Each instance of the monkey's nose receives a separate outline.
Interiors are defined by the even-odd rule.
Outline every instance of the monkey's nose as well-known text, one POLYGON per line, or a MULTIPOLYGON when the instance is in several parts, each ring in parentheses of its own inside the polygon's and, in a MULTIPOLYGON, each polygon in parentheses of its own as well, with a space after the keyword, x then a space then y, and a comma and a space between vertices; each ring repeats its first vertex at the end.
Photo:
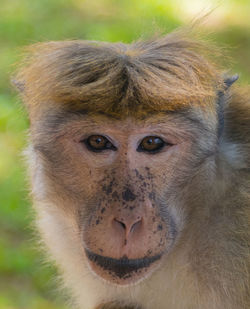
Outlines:
POLYGON ((141 216, 137 216, 137 217, 133 219, 131 218, 123 218, 115 217, 113 220, 113 227, 117 233, 123 233, 125 232, 126 237, 133 232, 140 230, 142 227, 142 218, 141 216))

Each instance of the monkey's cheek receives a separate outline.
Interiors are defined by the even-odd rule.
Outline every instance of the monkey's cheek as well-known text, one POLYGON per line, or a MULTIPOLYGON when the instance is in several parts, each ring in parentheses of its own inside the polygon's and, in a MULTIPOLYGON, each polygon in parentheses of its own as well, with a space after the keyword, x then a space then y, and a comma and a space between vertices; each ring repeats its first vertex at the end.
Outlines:
POLYGON ((150 276, 161 264, 162 256, 160 254, 153 257, 148 257, 141 259, 130 260, 126 258, 123 258, 118 260, 106 257, 100 256, 96 254, 86 251, 86 254, 88 258, 88 263, 91 270, 94 274, 103 280, 112 284, 124 286, 136 284, 150 276))

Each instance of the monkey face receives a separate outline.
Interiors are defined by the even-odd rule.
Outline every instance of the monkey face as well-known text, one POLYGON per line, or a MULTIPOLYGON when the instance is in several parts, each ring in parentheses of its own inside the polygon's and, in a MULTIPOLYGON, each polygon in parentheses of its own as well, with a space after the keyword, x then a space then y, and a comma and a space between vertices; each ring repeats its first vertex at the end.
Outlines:
MULTIPOLYGON (((187 131, 185 120, 168 115, 154 117, 144 120, 133 119, 129 118, 122 120, 111 119, 105 116, 72 115, 67 118, 67 122, 58 124, 56 128, 51 129, 48 124, 40 132, 39 142, 34 146, 42 155, 47 173, 49 188, 46 193, 47 198, 55 200, 57 207, 68 213, 74 220, 77 226, 77 235, 82 246, 82 259, 86 259, 91 270, 100 277, 115 284, 124 285, 135 283, 145 278, 161 264, 175 246, 183 228, 183 219, 187 214, 187 210, 181 201, 187 184, 187 177, 199 162, 193 158, 199 151, 201 140, 197 141, 192 131, 187 131)), ((204 159, 199 156, 199 160, 204 159)))
POLYGON ((28 161, 32 178, 32 194, 37 215, 37 225, 47 246, 62 272, 66 283, 75 297, 79 308, 142 308, 149 309, 182 308, 244 309, 249 308, 249 216, 250 184, 249 92, 229 88, 239 76, 225 77, 225 70, 213 60, 216 53, 214 47, 192 39, 192 31, 178 31, 162 38, 136 42, 129 44, 88 41, 75 41, 51 42, 32 45, 16 78, 16 84, 20 91, 31 122, 30 134, 31 142, 28 161))

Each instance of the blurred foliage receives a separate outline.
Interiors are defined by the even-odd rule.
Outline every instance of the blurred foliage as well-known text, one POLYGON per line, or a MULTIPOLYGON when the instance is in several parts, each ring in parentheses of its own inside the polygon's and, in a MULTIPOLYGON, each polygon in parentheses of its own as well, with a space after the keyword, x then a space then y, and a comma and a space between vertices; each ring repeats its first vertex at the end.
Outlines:
MULTIPOLYGON (((25 147, 26 133, 28 121, 19 101, 9 82, 10 76, 20 57, 22 47, 38 41, 70 39, 78 38, 96 40, 129 42, 138 38, 148 36, 155 32, 168 32, 197 16, 204 14, 203 10, 208 10, 217 6, 217 1, 181 0, 172 1, 161 0, 13 0, 1 0, 0 15, 0 163, 0 309, 20 309, 24 308, 37 309, 50 309, 62 308, 60 297, 55 302, 55 285, 52 280, 55 269, 51 266, 43 266, 41 253, 36 248, 35 240, 32 239, 31 216, 25 172, 25 166, 21 153, 25 147)), ((215 41, 231 46, 229 52, 235 62, 229 65, 233 72, 239 72, 243 82, 250 81, 250 0, 226 0, 208 17, 206 25, 212 31, 215 41)))

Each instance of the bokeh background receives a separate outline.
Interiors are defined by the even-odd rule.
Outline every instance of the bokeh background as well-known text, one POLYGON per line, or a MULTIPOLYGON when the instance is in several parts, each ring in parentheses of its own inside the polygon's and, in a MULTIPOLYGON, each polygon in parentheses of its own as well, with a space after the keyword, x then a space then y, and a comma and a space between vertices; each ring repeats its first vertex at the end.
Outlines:
POLYGON ((20 60, 20 56, 23 46, 40 41, 72 39, 76 38, 93 40, 130 42, 141 37, 147 37, 156 32, 166 33, 179 26, 190 23, 194 18, 200 17, 215 8, 202 27, 209 29, 215 42, 228 45, 229 53, 235 61, 229 64, 233 73, 240 72, 240 83, 245 84, 250 81, 250 0, 226 0, 222 1, 182 0, 52 0, 0 0, 0 309, 50 309, 63 308, 62 293, 56 292, 55 283, 53 279, 55 272, 53 266, 43 263, 43 258, 37 247, 36 242, 32 235, 30 204, 24 164, 21 154, 25 147, 28 124, 27 115, 23 109, 19 99, 10 84, 10 76, 15 69, 15 64, 20 60))

